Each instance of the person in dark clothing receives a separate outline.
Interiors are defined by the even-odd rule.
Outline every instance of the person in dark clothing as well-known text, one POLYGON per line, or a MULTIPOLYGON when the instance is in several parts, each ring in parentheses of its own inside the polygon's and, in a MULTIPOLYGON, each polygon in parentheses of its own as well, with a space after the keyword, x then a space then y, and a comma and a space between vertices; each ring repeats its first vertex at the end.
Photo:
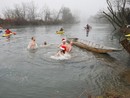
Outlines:
POLYGON ((89 32, 91 28, 92 27, 88 24, 87 23, 86 27, 84 27, 86 31, 86 37, 88 37, 89 32))
POLYGON ((61 28, 60 31, 63 31, 65 29, 61 28))

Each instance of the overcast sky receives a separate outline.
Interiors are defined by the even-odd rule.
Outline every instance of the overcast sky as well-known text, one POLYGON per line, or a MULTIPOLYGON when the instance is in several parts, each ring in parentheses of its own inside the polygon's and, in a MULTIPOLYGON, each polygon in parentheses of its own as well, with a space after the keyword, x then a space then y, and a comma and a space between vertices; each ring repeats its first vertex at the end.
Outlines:
POLYGON ((14 8, 12 7, 16 4, 20 4, 24 2, 24 3, 34 1, 34 3, 39 7, 37 8, 41 8, 45 5, 47 5, 52 11, 52 9, 56 9, 58 10, 63 6, 68 7, 73 11, 77 12, 81 17, 85 16, 86 17, 90 17, 88 16, 96 14, 99 10, 104 9, 106 9, 106 0, 0 0, 0 11, 2 14, 2 10, 5 8, 9 7, 10 8, 14 8))

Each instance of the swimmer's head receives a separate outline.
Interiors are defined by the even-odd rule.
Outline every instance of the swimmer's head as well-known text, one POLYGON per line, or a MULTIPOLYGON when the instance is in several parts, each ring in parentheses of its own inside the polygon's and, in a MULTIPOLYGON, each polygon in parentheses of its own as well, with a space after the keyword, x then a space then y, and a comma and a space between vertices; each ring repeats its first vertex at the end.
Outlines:
POLYGON ((45 40, 44 45, 47 45, 47 42, 45 40))

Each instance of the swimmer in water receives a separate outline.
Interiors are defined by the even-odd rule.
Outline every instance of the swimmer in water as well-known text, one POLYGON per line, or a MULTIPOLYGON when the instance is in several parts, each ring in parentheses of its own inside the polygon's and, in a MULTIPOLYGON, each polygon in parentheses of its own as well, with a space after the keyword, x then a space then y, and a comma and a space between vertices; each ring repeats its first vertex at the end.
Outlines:
POLYGON ((28 49, 35 49, 37 46, 36 41, 34 37, 32 37, 30 42, 28 46, 28 49))

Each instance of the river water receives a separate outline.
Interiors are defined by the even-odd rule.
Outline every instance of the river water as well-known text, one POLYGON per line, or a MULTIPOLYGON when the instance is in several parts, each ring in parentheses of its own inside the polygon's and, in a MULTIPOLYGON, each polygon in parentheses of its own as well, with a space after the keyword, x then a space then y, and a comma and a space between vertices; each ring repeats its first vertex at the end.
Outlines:
POLYGON ((1 53, 0 60, 0 98, 77 98, 79 97, 82 98, 85 96, 81 94, 86 90, 87 94, 88 93, 96 96, 101 95, 108 91, 118 91, 124 94, 126 90, 130 90, 129 86, 127 85, 119 75, 122 72, 129 68, 130 63, 129 56, 126 52, 123 51, 106 54, 99 54, 84 50, 74 46, 71 53, 71 58, 67 60, 56 60, 49 58, 53 55, 58 51, 58 46, 61 42, 61 39, 67 37, 77 37, 81 39, 87 40, 103 45, 112 47, 121 48, 121 47, 116 39, 111 40, 110 32, 112 31, 107 28, 110 27, 106 24, 92 24, 92 29, 87 38, 83 27, 87 24, 78 24, 76 25, 66 25, 48 26, 26 27, 21 27, 10 29, 18 34, 14 36, 13 35, 10 41, 8 41, 4 37, 0 37, 0 55, 1 53), (42 48, 40 47, 38 50, 31 52, 27 50, 27 46, 32 36, 35 36, 37 42, 39 47, 45 40, 49 46, 42 48), (62 27, 63 27, 65 31, 65 35, 60 36, 54 33, 62 27))

